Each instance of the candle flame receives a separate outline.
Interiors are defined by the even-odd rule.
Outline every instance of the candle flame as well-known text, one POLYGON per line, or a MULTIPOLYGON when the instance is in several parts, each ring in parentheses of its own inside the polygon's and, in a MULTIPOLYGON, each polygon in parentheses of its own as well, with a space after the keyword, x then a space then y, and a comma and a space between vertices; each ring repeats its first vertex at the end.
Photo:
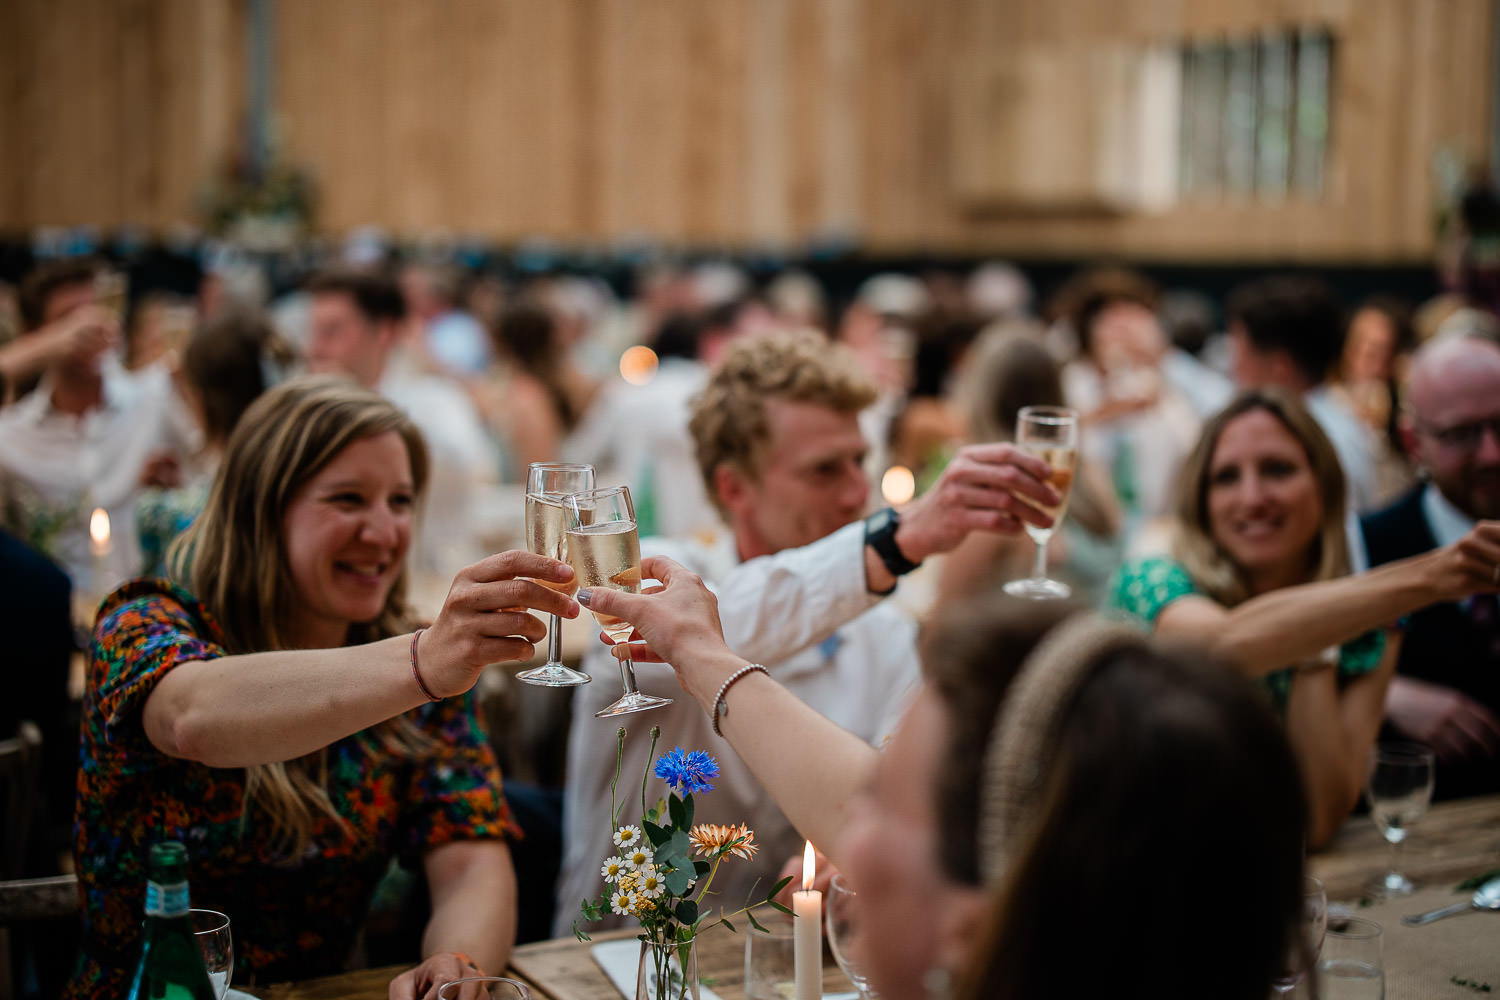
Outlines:
POLYGON ((622 378, 631 385, 645 385, 652 381, 658 367, 658 357, 651 348, 641 345, 637 345, 629 348, 622 354, 619 365, 622 378))
POLYGON ((906 467, 897 465, 889 468, 882 478, 881 487, 882 495, 888 504, 897 505, 903 504, 911 500, 915 494, 915 479, 913 473, 906 467))
POLYGON ((815 877, 815 852, 812 844, 807 840, 804 852, 803 865, 802 887, 804 891, 812 890, 815 877))
POLYGON ((105 509, 101 507, 94 509, 90 517, 89 530, 90 536, 96 548, 102 548, 109 543, 111 530, 109 515, 105 509))

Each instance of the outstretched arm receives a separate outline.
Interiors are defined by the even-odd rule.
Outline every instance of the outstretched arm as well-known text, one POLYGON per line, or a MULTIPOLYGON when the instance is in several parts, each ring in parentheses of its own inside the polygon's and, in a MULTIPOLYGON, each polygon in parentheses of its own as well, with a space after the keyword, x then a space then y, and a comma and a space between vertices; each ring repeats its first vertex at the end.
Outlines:
MULTIPOLYGON (((753 671, 736 682, 724 698, 729 711, 719 716, 723 735, 803 836, 824 848, 837 863, 836 846, 855 796, 868 784, 878 751, 815 711, 765 674, 753 671)), ((589 608, 631 621, 645 646, 633 642, 629 649, 635 659, 669 661, 685 691, 711 716, 714 699, 724 681, 748 663, 724 644, 716 599, 696 575, 668 559, 657 557, 643 560, 643 575, 662 581, 663 587, 637 596, 603 588, 581 591, 578 598, 589 608)))
MULTIPOLYGON (((405 635, 355 647, 254 653, 183 663, 166 673, 145 702, 143 720, 147 737, 162 753, 219 767, 237 767, 294 759, 420 705, 427 699, 414 679, 410 653, 413 637, 405 635)), ((460 572, 432 626, 421 635, 416 654, 423 683, 437 698, 467 692, 488 663, 528 659, 546 626, 525 609, 574 617, 578 608, 572 600, 523 577, 565 581, 573 571, 566 564, 528 553, 511 551, 492 556, 460 572)))
POLYGON ((1274 590, 1229 609, 1208 598, 1196 595, 1180 598, 1162 610, 1155 625, 1158 633, 1198 639, 1251 676, 1262 676, 1296 663, 1430 604, 1455 600, 1473 593, 1500 591, 1500 522, 1482 522, 1460 541, 1429 553, 1394 562, 1362 574, 1274 590))

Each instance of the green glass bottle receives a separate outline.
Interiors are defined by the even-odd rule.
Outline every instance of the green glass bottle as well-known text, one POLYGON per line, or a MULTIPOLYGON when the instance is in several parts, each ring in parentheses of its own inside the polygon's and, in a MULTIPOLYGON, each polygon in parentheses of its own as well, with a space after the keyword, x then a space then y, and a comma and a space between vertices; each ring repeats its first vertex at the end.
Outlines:
POLYGON ((187 852, 180 842, 165 842, 153 846, 150 850, 143 949, 128 994, 129 1000, 216 1000, 217 996, 194 936, 187 879, 187 852))

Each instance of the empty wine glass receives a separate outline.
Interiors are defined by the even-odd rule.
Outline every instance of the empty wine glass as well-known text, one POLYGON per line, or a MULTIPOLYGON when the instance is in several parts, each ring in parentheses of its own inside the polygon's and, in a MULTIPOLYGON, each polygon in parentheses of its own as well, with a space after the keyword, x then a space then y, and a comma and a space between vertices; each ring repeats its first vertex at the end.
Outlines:
POLYGON ((233 949, 229 916, 221 912, 196 908, 190 910, 196 940, 218 999, 222 1000, 228 991, 233 969, 233 949))
MULTIPOLYGON (((568 497, 568 524, 565 548, 579 587, 613 589, 639 594, 641 579, 641 563, 637 525, 628 488, 621 486, 576 493, 568 497)), ((606 717, 658 708, 672 703, 672 699, 643 694, 638 691, 632 662, 628 655, 619 658, 624 695, 596 713, 596 717, 606 717)), ((595 611, 594 617, 605 633, 617 642, 628 639, 633 629, 630 623, 616 617, 595 611)))
POLYGON ((1273 981, 1272 986, 1277 995, 1286 995, 1301 981, 1315 964, 1322 949, 1328 922, 1328 912, 1326 891, 1322 881, 1308 875, 1304 880, 1302 906, 1295 935, 1289 943, 1282 971, 1273 981))
POLYGON ((877 997, 869 981, 868 965, 862 954, 860 910, 856 892, 842 873, 831 879, 826 906, 826 923, 830 948, 839 967, 855 986, 862 1000, 870 1000, 877 997))
POLYGON ((1324 952, 1318 964, 1318 979, 1319 995, 1325 1000, 1384 1000, 1385 987, 1381 925, 1369 919, 1350 916, 1332 922, 1329 927, 1324 952))
POLYGON ((1071 596, 1071 588, 1062 582, 1050 579, 1047 574, 1046 557, 1048 543, 1065 515, 1077 460, 1078 420, 1076 411, 1062 407, 1028 406, 1018 412, 1016 444, 1046 461, 1053 468, 1048 482, 1062 497, 1056 507, 1025 501, 1053 516, 1053 527, 1043 528, 1023 521, 1024 529, 1037 545, 1032 577, 1007 582, 1003 587, 1006 592, 1015 596, 1036 599, 1061 599, 1071 596))
POLYGON ((1386 897, 1412 893, 1416 885, 1399 871, 1400 851, 1412 824, 1424 814, 1430 802, 1434 785, 1434 754, 1429 748, 1415 744, 1379 744, 1372 753, 1366 788, 1372 818, 1391 847, 1389 869, 1374 887, 1374 891, 1386 897))
MULTIPOLYGON (((572 493, 594 489, 595 473, 592 465, 563 463, 532 463, 528 468, 525 517, 528 548, 533 553, 565 561, 564 542, 568 516, 566 497, 572 493)), ((569 668, 561 662, 561 624, 559 616, 553 614, 550 618, 547 660, 542 666, 516 673, 517 679, 533 685, 555 687, 571 687, 589 683, 592 679, 589 674, 569 668)), ((541 585, 572 595, 578 585, 577 575, 567 584, 538 580, 541 585)))

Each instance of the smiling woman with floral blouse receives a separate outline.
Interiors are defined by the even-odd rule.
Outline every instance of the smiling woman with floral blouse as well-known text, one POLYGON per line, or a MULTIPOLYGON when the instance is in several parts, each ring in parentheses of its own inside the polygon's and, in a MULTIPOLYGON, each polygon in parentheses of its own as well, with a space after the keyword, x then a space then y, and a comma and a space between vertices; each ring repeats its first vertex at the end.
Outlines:
POLYGON ((404 598, 404 568, 415 504, 427 476, 426 450, 412 422, 382 398, 338 379, 304 378, 286 383, 257 400, 234 433, 204 511, 173 555, 184 586, 162 580, 138 580, 113 593, 101 609, 88 668, 75 853, 85 901, 80 966, 68 996, 120 997, 138 956, 146 855, 156 841, 177 840, 188 846, 193 903, 225 911, 234 922, 237 982, 275 982, 337 972, 347 960, 374 888, 393 858, 424 868, 433 909, 422 940, 423 962, 391 983, 392 998, 423 997, 434 983, 478 967, 503 969, 514 937, 517 895, 506 838, 516 833, 502 800, 498 768, 475 710, 474 685, 484 664, 528 657, 545 628, 526 608, 573 616, 574 602, 524 577, 564 581, 572 572, 565 564, 526 553, 502 552, 460 572, 432 627, 412 633, 404 598))

